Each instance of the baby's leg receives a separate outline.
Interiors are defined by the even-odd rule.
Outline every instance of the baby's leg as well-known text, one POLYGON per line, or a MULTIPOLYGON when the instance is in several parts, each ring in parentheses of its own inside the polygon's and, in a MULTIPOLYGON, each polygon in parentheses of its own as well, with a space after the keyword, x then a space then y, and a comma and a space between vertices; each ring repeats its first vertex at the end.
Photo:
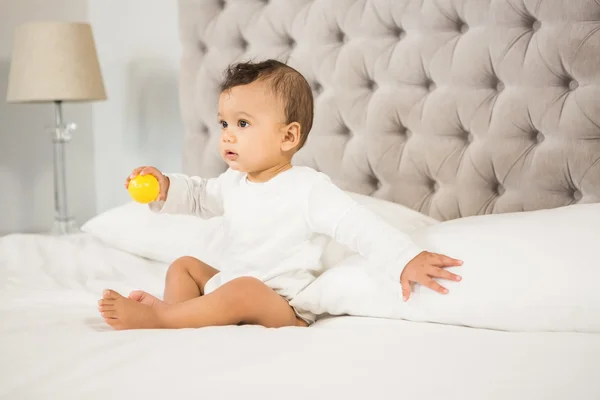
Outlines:
POLYGON ((212 267, 195 258, 186 256, 179 258, 172 263, 167 271, 164 294, 163 300, 167 303, 172 304, 183 302, 203 295, 205 283, 220 271, 212 267))
POLYGON ((165 328, 197 328, 211 326, 250 324, 260 325, 271 328, 291 326, 306 326, 305 322, 297 317, 288 302, 261 281, 250 277, 241 277, 227 283, 205 296, 193 298, 182 303, 172 304, 157 302, 150 306, 122 296, 114 291, 106 290, 100 304, 102 313, 108 323, 116 329, 165 328))
POLYGON ((232 325, 247 324, 260 325, 272 328, 290 326, 306 326, 305 322, 297 317, 294 311, 287 301, 261 281, 252 277, 240 277, 229 282, 207 295, 170 306, 163 316, 165 325, 170 328, 201 327, 219 325, 232 325))

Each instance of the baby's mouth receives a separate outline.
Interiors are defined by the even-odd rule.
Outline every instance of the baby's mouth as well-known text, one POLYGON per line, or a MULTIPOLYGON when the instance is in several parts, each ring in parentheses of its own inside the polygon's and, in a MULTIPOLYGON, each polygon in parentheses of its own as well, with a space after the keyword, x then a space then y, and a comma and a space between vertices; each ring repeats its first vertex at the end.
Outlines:
POLYGON ((238 154, 232 151, 227 150, 225 153, 225 157, 230 160, 235 160, 238 156, 238 154))

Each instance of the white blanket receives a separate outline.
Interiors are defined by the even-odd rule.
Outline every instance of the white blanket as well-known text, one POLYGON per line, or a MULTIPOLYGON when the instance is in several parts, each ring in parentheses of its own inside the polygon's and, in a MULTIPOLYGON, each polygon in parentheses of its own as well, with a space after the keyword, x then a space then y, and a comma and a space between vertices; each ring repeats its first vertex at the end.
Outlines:
POLYGON ((511 333, 391 320, 350 317, 324 319, 311 328, 268 329, 250 326, 176 330, 113 331, 105 325, 96 310, 96 302, 103 288, 110 287, 123 292, 139 288, 161 295, 166 265, 152 262, 106 247, 85 235, 64 239, 39 236, 16 235, 0 238, 0 398, 5 399, 256 399, 443 399, 479 400, 508 399, 600 399, 600 335, 560 333, 511 333))

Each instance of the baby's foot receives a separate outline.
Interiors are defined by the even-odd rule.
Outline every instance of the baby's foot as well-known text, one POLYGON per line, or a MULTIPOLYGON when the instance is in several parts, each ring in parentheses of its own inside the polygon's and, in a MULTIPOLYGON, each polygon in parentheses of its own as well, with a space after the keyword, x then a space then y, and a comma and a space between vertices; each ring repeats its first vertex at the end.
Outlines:
POLYGON ((124 297, 112 290, 104 290, 103 297, 99 302, 99 310, 107 323, 116 330, 133 329, 152 329, 161 328, 160 315, 167 305, 150 295, 139 297, 139 301, 124 297))
POLYGON ((160 304, 159 307, 165 304, 160 300, 156 297, 146 292, 139 290, 130 292, 128 297, 131 299, 140 303, 151 307, 160 304))

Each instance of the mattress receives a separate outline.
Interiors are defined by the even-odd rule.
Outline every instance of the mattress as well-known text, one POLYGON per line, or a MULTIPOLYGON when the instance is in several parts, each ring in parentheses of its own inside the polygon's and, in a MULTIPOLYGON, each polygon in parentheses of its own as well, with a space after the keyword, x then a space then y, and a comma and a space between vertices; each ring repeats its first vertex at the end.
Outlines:
POLYGON ((450 326, 347 316, 323 318, 312 327, 271 329, 253 326, 215 327, 199 329, 114 331, 104 324, 95 307, 103 287, 109 287, 125 292, 140 288, 160 296, 167 265, 128 254, 104 245, 88 234, 60 238, 38 235, 10 235, 0 239, 0 399, 129 399, 133 398, 276 399, 487 399, 600 399, 600 335, 573 333, 515 333, 450 326))

